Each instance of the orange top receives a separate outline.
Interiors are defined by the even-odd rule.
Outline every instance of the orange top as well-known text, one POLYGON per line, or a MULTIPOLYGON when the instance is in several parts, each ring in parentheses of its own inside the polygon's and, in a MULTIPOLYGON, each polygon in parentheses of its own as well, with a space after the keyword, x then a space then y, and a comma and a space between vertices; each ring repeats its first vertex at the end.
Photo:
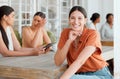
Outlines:
MULTIPOLYGON (((67 59, 68 65, 72 64, 78 56, 83 49, 87 46, 95 46, 97 49, 87 60, 81 67, 77 72, 79 73, 80 72, 89 72, 96 71, 103 68, 104 67, 108 65, 106 61, 105 63, 105 60, 101 57, 101 53, 102 49, 101 48, 100 37, 97 31, 90 29, 84 28, 82 35, 81 35, 77 49, 75 48, 74 43, 71 43, 68 54, 67 55, 67 59)), ((68 39, 69 33, 71 29, 70 28, 66 28, 66 30, 65 28, 61 34, 61 36, 58 44, 58 48, 61 49, 64 45, 65 43, 68 39)))

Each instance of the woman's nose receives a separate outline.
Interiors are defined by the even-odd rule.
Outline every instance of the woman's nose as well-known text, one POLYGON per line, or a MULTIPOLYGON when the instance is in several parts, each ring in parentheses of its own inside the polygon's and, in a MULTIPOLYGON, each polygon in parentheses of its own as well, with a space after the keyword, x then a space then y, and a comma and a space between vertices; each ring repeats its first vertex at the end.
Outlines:
POLYGON ((39 22, 35 21, 34 24, 37 24, 39 22))
POLYGON ((76 20, 75 18, 75 24, 78 24, 79 23, 77 18, 76 20))

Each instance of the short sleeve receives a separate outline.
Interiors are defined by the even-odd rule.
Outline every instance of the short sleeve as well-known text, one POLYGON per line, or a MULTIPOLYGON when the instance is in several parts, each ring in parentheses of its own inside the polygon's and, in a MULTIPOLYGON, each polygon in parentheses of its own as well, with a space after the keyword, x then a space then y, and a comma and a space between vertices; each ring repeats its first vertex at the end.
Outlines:
POLYGON ((97 31, 93 30, 90 32, 90 34, 85 45, 86 46, 95 46, 98 50, 99 48, 100 52, 102 51, 100 39, 100 35, 97 31))
POLYGON ((62 49, 62 48, 67 40, 68 38, 69 31, 66 29, 64 29, 61 34, 58 44, 58 49, 62 49))

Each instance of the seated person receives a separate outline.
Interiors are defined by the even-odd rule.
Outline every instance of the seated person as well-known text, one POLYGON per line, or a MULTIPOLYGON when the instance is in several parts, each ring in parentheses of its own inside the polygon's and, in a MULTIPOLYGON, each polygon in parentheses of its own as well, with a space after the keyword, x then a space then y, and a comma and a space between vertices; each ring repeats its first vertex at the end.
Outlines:
POLYGON ((70 28, 68 28, 64 29, 62 33, 58 44, 58 48, 56 53, 54 57, 55 63, 57 66, 61 65, 67 58, 68 68, 63 74, 60 78, 61 79, 113 79, 112 76, 109 71, 107 66, 108 66, 107 62, 101 57, 102 49, 101 49, 102 47, 101 46, 99 33, 95 30, 93 30, 85 28, 85 26, 87 19, 87 14, 84 8, 83 8, 79 6, 75 6, 70 10, 69 15, 69 20, 70 28))
POLYGON ((106 20, 105 24, 102 25, 101 32, 101 36, 102 40, 113 40, 113 14, 112 13, 108 13, 106 16, 106 20))
POLYGON ((25 47, 31 47, 35 48, 43 45, 45 41, 45 44, 51 43, 51 41, 47 33, 47 32, 44 27, 45 27, 46 19, 45 18, 45 14, 41 12, 37 12, 37 14, 36 12, 33 18, 32 25, 33 26, 28 27, 28 26, 23 28, 22 31, 22 46, 25 47))
POLYGON ((21 48, 21 47, 16 37, 12 27, 14 23, 15 18, 13 17, 15 16, 14 9, 12 7, 8 6, 1 6, 0 9, 0 54, 3 56, 23 56, 38 55, 44 53, 45 53, 45 51, 43 47, 35 48, 21 48))
POLYGON ((93 13, 91 18, 90 19, 91 21, 92 22, 87 25, 89 27, 87 28, 93 29, 99 31, 97 24, 98 23, 100 23, 100 14, 98 13, 93 13))

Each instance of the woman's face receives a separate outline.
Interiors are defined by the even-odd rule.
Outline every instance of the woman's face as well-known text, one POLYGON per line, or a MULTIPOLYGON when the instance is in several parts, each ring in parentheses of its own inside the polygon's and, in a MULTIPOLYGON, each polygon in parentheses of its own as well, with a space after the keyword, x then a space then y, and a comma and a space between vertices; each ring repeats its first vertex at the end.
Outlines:
POLYGON ((37 27, 43 26, 45 23, 45 19, 44 19, 39 16, 34 16, 32 23, 32 26, 37 27))
POLYGON ((72 30, 77 31, 82 31, 87 20, 84 16, 80 11, 76 10, 77 11, 72 12, 69 18, 69 23, 72 29, 72 30))
POLYGON ((113 23, 113 21, 114 17, 112 15, 108 17, 108 21, 109 23, 113 23))
POLYGON ((5 15, 4 14, 5 18, 6 25, 11 26, 13 26, 15 18, 15 14, 16 13, 12 12, 7 16, 5 15))
POLYGON ((95 20, 97 21, 95 22, 100 23, 100 17, 95 20))

